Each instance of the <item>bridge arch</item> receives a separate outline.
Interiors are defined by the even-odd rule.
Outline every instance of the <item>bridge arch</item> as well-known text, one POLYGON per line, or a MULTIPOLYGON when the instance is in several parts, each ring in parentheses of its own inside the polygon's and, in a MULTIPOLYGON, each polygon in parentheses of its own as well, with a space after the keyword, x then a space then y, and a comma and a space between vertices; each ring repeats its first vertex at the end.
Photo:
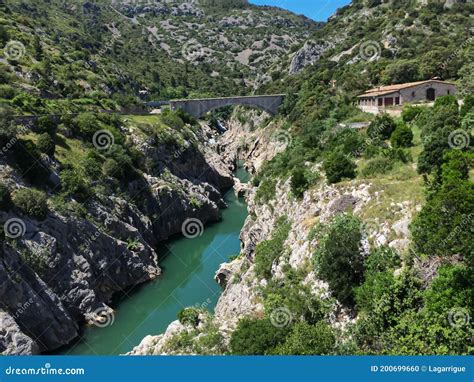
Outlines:
POLYGON ((227 106, 235 105, 250 106, 259 108, 273 115, 277 114, 279 107, 283 101, 285 94, 278 94, 276 95, 244 96, 232 97, 214 98, 187 100, 174 100, 169 102, 172 110, 181 109, 196 118, 200 118, 206 113, 215 109, 227 106))

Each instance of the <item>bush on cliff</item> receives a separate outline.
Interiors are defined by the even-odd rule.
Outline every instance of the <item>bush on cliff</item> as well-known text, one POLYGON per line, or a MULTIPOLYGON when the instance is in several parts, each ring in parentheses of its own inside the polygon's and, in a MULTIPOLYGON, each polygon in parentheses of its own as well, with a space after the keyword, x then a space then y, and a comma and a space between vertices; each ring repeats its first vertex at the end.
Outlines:
POLYGON ((37 143, 37 147, 39 151, 46 154, 51 157, 54 156, 55 150, 55 144, 54 140, 51 136, 51 135, 47 133, 42 133, 38 138, 37 143))
POLYGON ((293 327, 285 342, 279 345, 274 349, 273 354, 280 355, 325 355, 333 353, 336 345, 336 338, 330 326, 322 321, 312 325, 305 322, 298 322, 293 327))
POLYGON ((345 178, 353 179, 356 175, 356 171, 355 173, 356 166, 354 161, 340 151, 335 151, 328 154, 323 164, 323 168, 325 172, 329 183, 336 183, 340 181, 345 178))
POLYGON ((258 277, 269 278, 271 277, 271 270, 273 262, 280 256, 281 256, 284 249, 284 243, 288 236, 291 226, 291 224, 285 216, 279 218, 275 224, 271 239, 258 244, 255 249, 255 272, 258 277))
POLYGON ((180 322, 181 323, 185 325, 190 325, 194 327, 196 327, 199 323, 199 316, 200 312, 198 308, 193 307, 189 307, 181 310, 178 314, 178 318, 180 322))
POLYGON ((281 328, 274 325, 273 324, 270 319, 262 319, 260 320, 245 318, 240 320, 236 329, 232 334, 230 342, 230 346, 232 354, 237 355, 265 355, 271 353, 274 348, 285 340, 288 333, 288 328, 285 327, 281 328))
POLYGON ((61 186, 63 191, 66 195, 75 197, 80 201, 85 201, 91 194, 91 186, 87 183, 86 178, 80 171, 76 169, 70 168, 62 171, 60 176, 61 180, 61 186))
POLYGON ((47 197, 46 193, 38 190, 25 188, 16 191, 13 193, 12 198, 14 205, 23 211, 27 215, 41 220, 45 218, 47 213, 48 208, 47 203, 47 197))
POLYGON ((330 288, 334 296, 342 303, 349 305, 354 304, 354 294, 353 289, 362 283, 364 274, 364 257, 361 245, 362 235, 362 230, 361 221, 352 215, 342 214, 337 216, 327 229, 320 241, 319 247, 315 254, 314 258, 317 272, 320 277, 328 282, 330 288))

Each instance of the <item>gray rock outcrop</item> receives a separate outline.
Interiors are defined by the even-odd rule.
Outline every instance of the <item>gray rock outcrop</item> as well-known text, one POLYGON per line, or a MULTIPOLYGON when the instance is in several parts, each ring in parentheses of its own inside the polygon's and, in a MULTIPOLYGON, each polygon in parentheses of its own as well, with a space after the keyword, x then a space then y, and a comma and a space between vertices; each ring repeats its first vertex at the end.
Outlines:
POLYGON ((289 70, 289 74, 292 75, 297 73, 302 70, 306 67, 313 64, 320 59, 323 54, 330 48, 333 46, 327 42, 322 43, 313 41, 307 41, 302 48, 295 53, 292 59, 289 70))

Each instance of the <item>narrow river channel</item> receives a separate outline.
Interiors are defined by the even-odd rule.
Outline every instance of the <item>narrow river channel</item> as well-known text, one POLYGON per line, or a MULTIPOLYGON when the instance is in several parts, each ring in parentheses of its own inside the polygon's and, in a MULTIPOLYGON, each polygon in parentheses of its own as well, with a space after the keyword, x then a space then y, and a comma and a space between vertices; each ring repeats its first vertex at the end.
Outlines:
MULTIPOLYGON (((157 335, 163 333, 171 322, 177 319, 177 313, 186 306, 201 306, 212 311, 222 291, 214 279, 215 273, 221 263, 226 262, 240 251, 240 232, 248 213, 244 200, 235 196, 232 189, 224 196, 229 208, 222 210, 222 221, 206 227, 201 237, 193 239, 181 237, 164 242, 159 252, 163 274, 156 280, 115 297, 112 306, 115 310, 114 323, 104 328, 86 327, 83 331, 79 340, 67 347, 60 350, 57 354, 70 355, 117 355, 126 353, 139 344, 146 335, 157 335)), ((235 175, 243 182, 248 182, 249 174, 239 167, 235 175)))

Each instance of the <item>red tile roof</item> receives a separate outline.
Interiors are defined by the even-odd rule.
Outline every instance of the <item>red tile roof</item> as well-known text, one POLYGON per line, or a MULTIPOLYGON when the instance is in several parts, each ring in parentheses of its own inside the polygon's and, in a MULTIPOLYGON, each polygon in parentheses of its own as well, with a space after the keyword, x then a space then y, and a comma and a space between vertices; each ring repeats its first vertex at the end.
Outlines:
POLYGON ((438 82, 436 83, 452 84, 446 81, 436 80, 424 80, 426 81, 421 81, 401 84, 397 84, 393 85, 379 87, 371 89, 360 95, 357 97, 374 97, 382 95, 389 94, 396 92, 403 89, 409 88, 427 83, 438 82))

